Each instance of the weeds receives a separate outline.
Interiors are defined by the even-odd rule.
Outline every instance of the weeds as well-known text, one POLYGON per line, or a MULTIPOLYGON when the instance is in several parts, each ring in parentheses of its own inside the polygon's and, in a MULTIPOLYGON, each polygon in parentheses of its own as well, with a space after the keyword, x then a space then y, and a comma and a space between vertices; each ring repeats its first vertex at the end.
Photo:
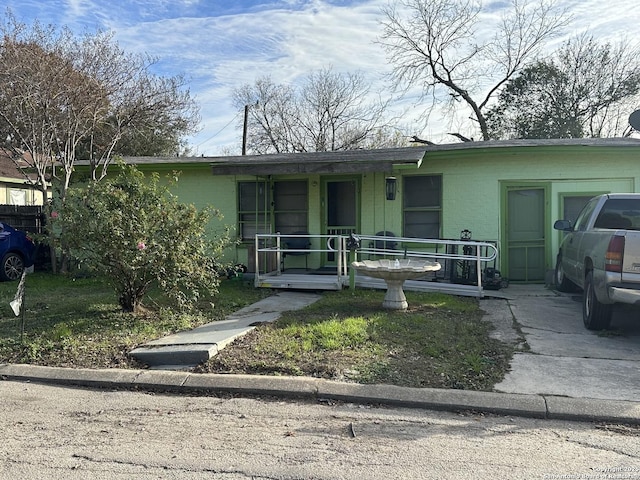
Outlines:
POLYGON ((43 365, 94 368, 118 368, 140 367, 127 353, 142 343, 176 332, 194 328, 205 323, 224 318, 228 314, 269 294, 232 281, 223 282, 219 296, 203 300, 198 310, 191 313, 177 312, 170 309, 164 304, 164 297, 153 291, 144 301, 151 306, 144 315, 135 315, 121 311, 113 290, 106 281, 96 277, 79 278, 39 273, 27 276, 24 307, 25 323, 24 337, 21 342, 21 317, 15 317, 8 304, 15 295, 17 284, 10 282, 0 283, 0 363, 27 363, 43 365))
POLYGON ((504 377, 512 354, 512 348, 490 337, 491 324, 483 320, 476 300, 440 294, 407 293, 410 308, 405 313, 380 309, 384 292, 366 290, 348 291, 325 293, 321 300, 301 311, 286 313, 277 322, 259 327, 224 350, 196 371, 288 375, 304 375, 368 383, 384 383, 404 386, 453 388, 487 390, 504 377))
MULTIPOLYGON (((405 386, 489 390, 503 378, 508 368, 513 348, 489 337, 491 323, 484 321, 476 299, 457 297, 443 294, 406 292, 409 304, 408 311, 390 311, 381 308, 384 292, 371 290, 344 291, 324 293, 321 300, 300 311, 286 312, 277 322, 261 325, 223 350, 209 362, 196 368, 195 372, 241 373, 276 375, 303 375, 363 383, 378 383, 405 386)), ((15 294, 16 283, 0 283, 0 363, 28 363, 42 365, 93 368, 141 368, 127 353, 138 345, 163 336, 225 318, 229 313, 273 293, 267 290, 253 288, 236 281, 224 281, 216 298, 202 299, 198 311, 188 313, 173 311, 166 306, 161 295, 153 292, 144 301, 148 307, 143 316, 122 312, 109 285, 97 277, 76 278, 37 273, 28 276, 26 286, 24 339, 20 342, 20 318, 13 315, 9 303, 15 294)))

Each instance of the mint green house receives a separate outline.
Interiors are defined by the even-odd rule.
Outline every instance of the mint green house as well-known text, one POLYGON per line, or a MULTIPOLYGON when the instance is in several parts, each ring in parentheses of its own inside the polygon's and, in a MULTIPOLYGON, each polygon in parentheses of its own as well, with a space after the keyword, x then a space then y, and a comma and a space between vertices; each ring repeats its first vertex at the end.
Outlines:
MULTIPOLYGON (((582 205, 592 196, 608 192, 640 192, 640 140, 624 138, 604 139, 528 140, 473 142, 390 149, 253 156, 173 158, 132 157, 125 159, 143 171, 164 173, 179 170, 182 175, 175 192, 181 200, 199 206, 212 205, 224 214, 223 222, 233 227, 238 243, 228 251, 227 260, 255 269, 255 234, 305 232, 319 237, 314 242, 325 242, 323 236, 356 234, 389 236, 426 239, 460 239, 462 231, 469 230, 473 240, 491 242, 499 248, 495 265, 510 282, 543 282, 547 271, 553 268, 562 233, 552 230, 553 221, 560 218, 574 219, 582 205)), ((290 266, 317 269, 334 266, 336 257, 327 251, 284 258, 290 266)))

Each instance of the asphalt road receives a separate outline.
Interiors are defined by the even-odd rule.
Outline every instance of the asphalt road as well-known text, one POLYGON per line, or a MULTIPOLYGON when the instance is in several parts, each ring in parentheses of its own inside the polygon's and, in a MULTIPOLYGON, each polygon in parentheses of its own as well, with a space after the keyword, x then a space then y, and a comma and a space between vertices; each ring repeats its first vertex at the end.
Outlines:
POLYGON ((317 403, 274 399, 167 395, 125 391, 89 390, 11 381, 0 382, 0 432, 0 479, 223 479, 496 479, 611 478, 640 479, 640 426, 544 420, 473 413, 436 412, 417 409, 384 408, 332 402, 317 403))

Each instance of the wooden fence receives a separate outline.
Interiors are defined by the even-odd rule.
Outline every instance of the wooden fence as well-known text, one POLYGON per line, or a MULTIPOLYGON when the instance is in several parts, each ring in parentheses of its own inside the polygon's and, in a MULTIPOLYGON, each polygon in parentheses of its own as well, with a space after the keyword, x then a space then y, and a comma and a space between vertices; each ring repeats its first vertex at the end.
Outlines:
POLYGON ((8 224, 16 229, 31 233, 43 234, 45 222, 45 214, 42 206, 29 206, 7 205, 0 205, 0 221, 8 224))

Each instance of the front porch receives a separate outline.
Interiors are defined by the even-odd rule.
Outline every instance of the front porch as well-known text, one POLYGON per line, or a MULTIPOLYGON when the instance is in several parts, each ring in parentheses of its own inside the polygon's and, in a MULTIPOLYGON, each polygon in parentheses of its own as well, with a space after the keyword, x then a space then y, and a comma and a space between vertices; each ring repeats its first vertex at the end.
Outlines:
POLYGON ((255 240, 255 268, 254 285, 259 288, 314 290, 340 290, 344 288, 374 288, 385 289, 387 284, 382 280, 359 274, 350 266, 351 262, 363 259, 399 258, 406 259, 426 259, 440 263, 440 270, 426 274, 421 279, 405 281, 404 289, 408 291, 433 291, 457 295, 483 297, 485 287, 500 289, 500 279, 496 278, 495 263, 498 253, 495 243, 466 240, 423 239, 364 235, 303 235, 257 234, 255 240), (308 255, 321 259, 331 259, 333 264, 321 263, 322 268, 308 268, 308 255), (286 240, 292 238, 301 239, 306 248, 291 248, 286 240), (285 269, 285 259, 294 255, 295 265, 285 269))

